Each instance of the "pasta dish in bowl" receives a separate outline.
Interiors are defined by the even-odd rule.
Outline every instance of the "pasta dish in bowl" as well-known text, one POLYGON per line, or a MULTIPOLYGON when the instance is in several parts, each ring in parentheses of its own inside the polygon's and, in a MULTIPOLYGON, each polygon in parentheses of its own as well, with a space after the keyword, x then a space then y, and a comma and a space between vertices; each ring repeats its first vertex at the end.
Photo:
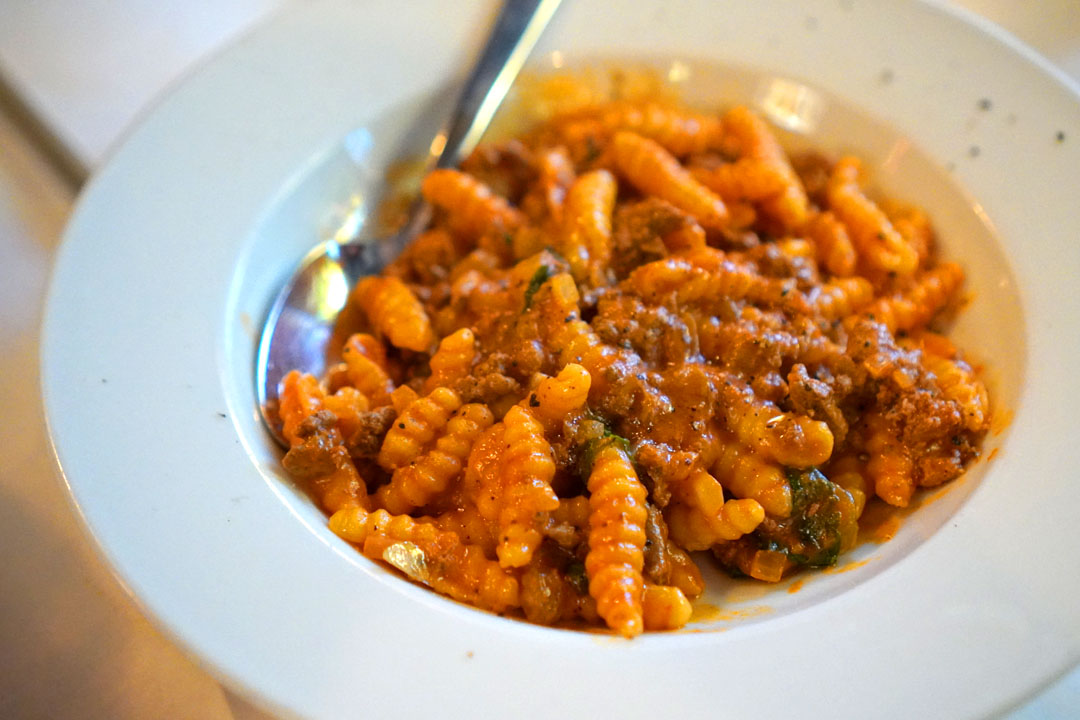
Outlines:
MULTIPOLYGON (((360 280, 344 315, 354 324, 338 363, 320 380, 294 371, 284 378, 279 412, 290 448, 283 463, 329 514, 331 531, 414 580, 454 599, 542 624, 601 623, 626 636, 685 626, 705 583, 691 552, 709 551, 727 572, 775 583, 796 568, 829 567, 855 546, 867 502, 906 508, 916 490, 949 483, 976 457, 991 420, 987 391, 959 348, 931 328, 960 303, 963 269, 940 258, 929 219, 918 207, 866 194, 857 156, 788 155, 765 120, 743 105, 706 115, 670 103, 622 98, 559 112, 523 136, 481 146, 456 170, 435 170, 423 179, 422 194, 437 210, 436 220, 382 275, 360 280)), ((565 77, 547 81, 565 91, 565 77)))
POLYGON ((448 14, 435 2, 385 6, 324 0, 303 4, 257 31, 177 89, 129 135, 83 196, 56 262, 42 341, 42 384, 50 432, 71 496, 107 560, 150 617, 233 688, 283 714, 311 717, 502 714, 524 717, 636 716, 663 706, 686 717, 886 715, 909 718, 931 703, 943 717, 999 713, 1080 658, 1080 626, 1072 561, 1079 499, 1069 413, 1080 393, 1068 339, 1080 332, 1071 286, 1080 269, 1073 198, 1080 166, 1075 94, 1009 40, 930 4, 817 2, 631 3, 566 2, 538 46, 533 71, 545 77, 598 59, 625 72, 617 93, 561 93, 558 107, 522 96, 537 117, 510 116, 462 168, 415 184, 442 208, 423 242, 355 293, 355 324, 342 329, 343 367, 295 383, 293 475, 261 424, 251 380, 258 320, 303 252, 384 205, 375 190, 435 134, 449 59, 464 51, 492 8, 469 3, 448 14), (706 144, 681 148, 657 130, 674 117, 704 122, 706 144), (645 65, 664 82, 631 93, 633 64, 645 65), (975 376, 988 390, 989 420, 962 414, 984 407, 975 376), (159 277, 163 247, 170 257, 169 283, 159 277))

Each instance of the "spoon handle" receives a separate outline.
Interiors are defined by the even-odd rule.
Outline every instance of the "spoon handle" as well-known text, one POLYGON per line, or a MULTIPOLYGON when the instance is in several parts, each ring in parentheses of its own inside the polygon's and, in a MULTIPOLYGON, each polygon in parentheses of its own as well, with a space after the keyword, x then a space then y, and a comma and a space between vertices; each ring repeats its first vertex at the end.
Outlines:
POLYGON ((559 4, 561 0, 506 0, 501 10, 486 44, 463 88, 447 124, 432 146, 432 159, 438 168, 454 166, 475 147, 495 112, 559 4))

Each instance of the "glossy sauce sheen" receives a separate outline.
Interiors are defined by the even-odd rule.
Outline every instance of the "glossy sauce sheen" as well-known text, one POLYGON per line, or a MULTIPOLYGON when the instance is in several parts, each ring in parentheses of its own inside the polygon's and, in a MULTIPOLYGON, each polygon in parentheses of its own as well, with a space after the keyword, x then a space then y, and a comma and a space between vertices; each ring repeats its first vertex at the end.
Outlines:
MULTIPOLYGON (((540 623, 604 625, 623 636, 681 627, 691 620, 704 583, 690 552, 707 551, 731 573, 776 583, 796 568, 830 567, 857 542, 863 508, 907 507, 919 489, 951 481, 973 460, 991 421, 986 390, 959 350, 935 329, 956 309, 963 278, 960 265, 937 259, 930 222, 916 207, 872 196, 857 158, 788 157, 764 121, 743 107, 712 115, 626 97, 566 110, 517 139, 478 148, 458 170, 438 170, 423 180, 423 192, 436 209, 434 224, 379 277, 362 280, 351 297, 344 361, 320 381, 292 372, 283 383, 281 414, 292 446, 284 464, 331 514, 330 527, 369 556, 454 599, 540 623)), ((894 524, 873 522, 878 538, 894 524)))

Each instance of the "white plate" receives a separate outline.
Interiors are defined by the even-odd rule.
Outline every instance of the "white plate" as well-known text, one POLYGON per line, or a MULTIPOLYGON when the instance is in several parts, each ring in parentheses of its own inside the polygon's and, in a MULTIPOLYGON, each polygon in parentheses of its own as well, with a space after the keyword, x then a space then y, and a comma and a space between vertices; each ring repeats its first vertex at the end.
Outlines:
POLYGON ((995 397, 1013 422, 987 442, 998 453, 909 519, 893 542, 859 547, 851 572, 816 575, 795 594, 711 578, 710 601, 727 611, 695 624, 696 632, 646 636, 633 641, 530 626, 451 603, 372 564, 326 530, 323 516, 280 474, 276 453, 258 426, 251 379, 255 334, 270 297, 303 251, 370 192, 384 165, 431 122, 433 102, 480 42, 491 8, 426 2, 373 4, 326 0, 298 6, 214 60, 154 109, 120 146, 83 195, 59 256, 50 292, 43 345, 43 391, 57 455, 78 509, 123 583, 164 628, 236 688, 277 711, 317 717, 394 716, 638 717, 664 710, 681 717, 979 716, 1015 703, 1080 660, 1080 488, 1074 411, 1080 402, 1078 375, 1080 236, 1080 101, 1074 89, 1032 53, 975 21, 917 2, 840 0, 612 4, 567 0, 536 53, 538 67, 590 57, 649 58, 682 81, 691 99, 742 100, 766 109, 794 96, 814 125, 804 143, 855 151, 869 160, 879 185, 930 210, 947 255, 963 260, 975 298, 956 333, 990 369, 995 397))

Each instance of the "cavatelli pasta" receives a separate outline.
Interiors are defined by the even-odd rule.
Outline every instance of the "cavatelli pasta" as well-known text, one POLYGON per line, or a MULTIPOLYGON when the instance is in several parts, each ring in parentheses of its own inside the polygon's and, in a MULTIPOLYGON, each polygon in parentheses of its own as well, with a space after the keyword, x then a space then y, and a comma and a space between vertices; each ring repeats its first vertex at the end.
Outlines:
POLYGON ((447 489, 453 479, 460 473, 477 437, 495 422, 492 413, 486 406, 479 404, 468 404, 461 407, 447 423, 444 434, 437 440, 434 448, 409 464, 395 470, 390 482, 382 486, 375 495, 376 502, 392 513, 401 514, 425 505, 447 489))
POLYGON ((830 273, 836 276, 850 276, 855 272, 857 257, 856 251, 846 228, 832 213, 827 211, 814 214, 809 220, 806 226, 806 234, 814 243, 817 261, 830 273))
POLYGON ((462 543, 455 533, 440 530, 430 523, 419 522, 406 515, 393 515, 384 510, 368 513, 361 508, 353 507, 338 511, 329 519, 330 528, 344 539, 362 546, 364 554, 373 559, 383 560, 400 570, 413 580, 427 585, 455 599, 497 612, 502 612, 519 605, 519 584, 515 577, 499 568, 498 564, 487 559, 480 548, 462 543))
POLYGON ((614 444, 609 444, 596 453, 589 476, 590 508, 588 550, 585 561, 590 593, 597 603, 597 611, 610 628, 626 637, 633 637, 643 631, 642 604, 645 533, 644 526, 647 518, 646 499, 647 494, 625 452, 614 444))
POLYGON ((713 116, 699 114, 657 103, 638 104, 626 102, 615 102, 597 110, 594 116, 608 132, 627 130, 655 141, 673 155, 681 157, 692 153, 706 151, 718 143, 721 130, 719 119, 713 116))
POLYGON ((755 500, 770 514, 776 517, 786 517, 790 515, 792 507, 791 489, 779 464, 763 458, 730 434, 718 434, 722 448, 712 468, 720 483, 737 497, 755 500))
POLYGON ((521 567, 529 563, 542 537, 540 530, 549 513, 559 507, 559 500, 551 486, 555 471, 555 465, 550 444, 544 438, 542 426, 523 407, 515 406, 505 416, 503 442, 505 447, 500 459, 499 467, 502 483, 502 500, 499 515, 500 541, 497 550, 500 564, 504 567, 521 567))
POLYGON ((755 396, 752 389, 728 377, 723 380, 721 394, 725 405, 723 411, 729 427, 742 443, 784 465, 795 467, 811 467, 824 462, 830 457, 833 447, 833 436, 826 423, 805 416, 782 411, 773 403, 755 396))
POLYGON ((852 498, 856 515, 861 516, 868 499, 873 497, 874 493, 867 476, 866 462, 860 460, 857 454, 847 454, 831 460, 827 475, 830 480, 846 490, 852 498))
POLYGON ((370 409, 371 404, 367 397, 355 387, 345 386, 332 395, 324 395, 322 402, 323 408, 335 416, 337 425, 344 437, 350 437, 359 429, 363 422, 363 418, 370 409))
POLYGON ((890 427, 882 416, 875 414, 868 417, 866 421, 867 438, 865 447, 868 454, 867 472, 874 484, 874 493, 888 504, 900 507, 907 507, 915 489, 914 466, 909 454, 900 441, 895 428, 890 427))
POLYGON ((280 394, 278 412, 283 424, 283 435, 294 446, 298 441, 298 428, 304 420, 322 409, 324 394, 317 379, 308 374, 303 374, 296 370, 292 370, 284 377, 280 394))
POLYGON ((757 500, 750 498, 724 500, 721 486, 708 472, 698 471, 689 480, 692 486, 680 494, 680 500, 669 505, 667 509, 667 521, 673 538, 681 547, 691 551, 706 550, 722 541, 734 540, 754 531, 765 517, 765 510, 757 500))
POLYGON ((429 202, 443 210, 447 215, 450 226, 470 238, 475 239, 489 232, 509 232, 522 224, 524 219, 520 211, 512 207, 502 198, 496 195, 486 186, 469 175, 453 169, 437 169, 428 174, 422 183, 422 193, 429 202))
POLYGON ((425 382, 425 389, 429 392, 440 386, 450 386, 469 375, 476 357, 475 336, 469 328, 462 328, 440 340, 438 348, 429 361, 431 374, 425 382))
POLYGON ((421 352, 429 351, 435 339, 428 316, 423 306, 406 284, 396 278, 368 276, 359 281, 352 294, 356 302, 363 310, 375 328, 395 346, 421 352))
POLYGON ((980 432, 986 430, 989 420, 989 401, 985 387, 965 362, 925 352, 924 363, 927 369, 934 374, 936 384, 941 390, 944 397, 957 403, 963 416, 963 422, 966 429, 971 432, 980 432))
POLYGON ((862 310, 861 314, 885 325, 891 331, 911 331, 923 327, 946 305, 963 282, 963 271, 958 264, 947 262, 918 276, 910 288, 900 293, 880 298, 862 310))
POLYGON ((655 142, 630 132, 619 132, 614 136, 611 149, 613 160, 618 171, 641 192, 658 197, 693 216, 706 229, 722 230, 726 226, 728 217, 727 209, 720 198, 697 181, 674 157, 655 142))
POLYGON ((679 303, 693 303, 703 301, 742 300, 746 299, 769 305, 784 305, 802 308, 805 303, 803 297, 795 288, 795 282, 763 277, 746 268, 725 260, 708 270, 695 265, 686 258, 670 257, 640 266, 633 271, 627 281, 631 290, 646 300, 655 300, 665 295, 673 294, 679 303))
POLYGON ((698 181, 718 194, 725 202, 752 201, 761 201, 775 196, 785 191, 788 180, 776 166, 765 161, 751 157, 745 157, 731 163, 725 163, 712 168, 694 168, 693 175, 698 181))
POLYGON ((424 448, 447 423, 452 413, 462 405, 459 395, 449 388, 440 387, 435 389, 428 395, 414 400, 403 409, 387 432, 378 456, 379 465, 388 470, 395 470, 403 467, 414 461, 420 454, 424 448))
POLYGON ((394 390, 394 384, 385 368, 385 353, 381 343, 370 335, 358 334, 349 338, 344 345, 342 356, 347 368, 348 379, 352 386, 366 396, 375 407, 390 404, 390 395, 394 390))
POLYGON ((658 631, 673 630, 683 627, 690 620, 692 613, 692 607, 689 601, 678 587, 655 585, 650 583, 646 583, 642 601, 643 624, 645 629, 658 631))
POLYGON ((864 192, 858 159, 804 154, 790 159, 768 122, 743 106, 706 114, 680 108, 653 91, 640 103, 630 93, 597 105, 559 99, 560 112, 526 135, 477 148, 458 170, 435 170, 423 180, 421 192, 434 207, 432 223, 382 274, 358 281, 342 319, 342 357, 321 380, 294 370, 282 380, 277 411, 289 447, 282 464, 328 514, 332 531, 371 558, 450 598, 538 623, 601 626, 626 637, 693 624, 693 601, 707 591, 692 552, 706 551, 731 574, 773 584, 798 569, 830 565, 855 544, 860 518, 880 516, 880 507, 913 505, 918 491, 955 479, 976 457, 989 425, 990 400, 979 374, 940 330, 964 282, 961 266, 940 259, 930 221, 919 208, 864 192))
POLYGON ((611 263, 611 221, 617 188, 616 181, 610 172, 601 169, 583 175, 571 186, 566 199, 564 225, 561 249, 570 264, 572 274, 577 281, 591 280, 599 285, 603 270, 611 263))
POLYGON ((782 229, 788 232, 796 231, 803 226, 807 218, 808 200, 805 190, 778 141, 765 121, 743 106, 736 106, 727 112, 722 119, 725 142, 733 146, 740 157, 759 161, 772 168, 778 176, 784 180, 784 188, 779 192, 761 199, 760 205, 765 212, 780 222, 782 229))
POLYGON ((874 296, 873 287, 869 281, 861 277, 851 277, 849 278, 838 278, 821 285, 815 294, 811 297, 810 302, 818 315, 827 320, 835 320, 852 314, 872 301, 874 296))
POLYGON ((533 415, 550 430, 556 429, 574 413, 582 409, 587 401, 592 378, 584 367, 575 363, 567 363, 555 378, 543 378, 529 397, 528 404, 533 415))
POLYGON ((826 188, 829 210, 844 223, 861 261, 871 270, 897 273, 906 275, 914 272, 918 265, 918 253, 896 230, 883 211, 863 193, 858 181, 861 162, 855 157, 844 157, 834 167, 826 188))

